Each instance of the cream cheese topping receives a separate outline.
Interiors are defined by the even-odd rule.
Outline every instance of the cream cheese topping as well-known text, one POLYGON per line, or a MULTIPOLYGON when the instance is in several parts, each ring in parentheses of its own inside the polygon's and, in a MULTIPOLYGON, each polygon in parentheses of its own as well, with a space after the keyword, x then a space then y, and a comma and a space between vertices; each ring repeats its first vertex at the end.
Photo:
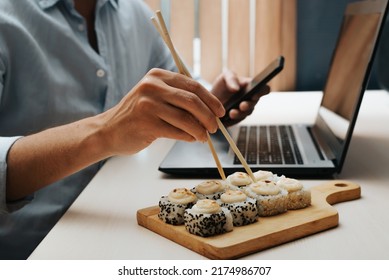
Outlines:
POLYGON ((226 186, 219 181, 213 180, 208 180, 210 181, 205 181, 196 186, 195 189, 197 192, 205 195, 212 194, 219 192, 224 191, 225 187, 226 186))
POLYGON ((198 200, 196 204, 191 208, 194 213, 201 214, 211 214, 220 213, 221 211, 222 210, 220 205, 214 200, 206 199, 201 199, 203 200, 198 200))
POLYGON ((259 170, 259 171, 253 173, 254 176, 257 181, 270 180, 272 180, 274 176, 274 174, 272 172, 268 171, 259 170))
POLYGON ((303 184, 299 181, 295 179, 289 178, 281 178, 277 183, 278 186, 282 188, 283 188, 289 192, 292 192, 300 190, 303 188, 303 184))
POLYGON ((175 188, 169 193, 168 197, 169 201, 174 203, 181 204, 187 204, 193 202, 197 199, 196 195, 188 189, 186 188, 175 188))
POLYGON ((236 172, 228 176, 228 179, 231 184, 235 186, 244 186, 248 185, 253 182, 252 181, 250 177, 247 173, 241 172, 236 172))
POLYGON ((255 193, 261 195, 276 195, 280 193, 281 191, 280 187, 277 186, 274 182, 267 180, 265 181, 259 181, 255 183, 253 183, 248 187, 255 193))
POLYGON ((241 202, 245 201, 247 197, 242 191, 238 190, 227 190, 226 192, 221 195, 221 201, 225 203, 234 203, 241 202))

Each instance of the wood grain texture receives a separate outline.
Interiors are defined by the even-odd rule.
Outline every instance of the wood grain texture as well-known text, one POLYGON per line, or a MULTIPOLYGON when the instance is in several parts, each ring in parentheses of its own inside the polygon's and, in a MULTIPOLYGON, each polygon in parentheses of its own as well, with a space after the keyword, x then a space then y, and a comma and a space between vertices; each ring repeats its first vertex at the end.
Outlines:
POLYGON ((201 68, 200 72, 202 78, 211 83, 222 71, 223 66, 222 59, 222 21, 221 0, 215 0, 211 1, 207 0, 199 0, 199 33, 201 40, 201 55, 200 62, 201 68))
POLYGON ((296 41, 297 35, 296 31, 297 13, 297 5, 296 0, 256 0, 255 54, 255 73, 257 73, 266 67, 266 65, 279 55, 285 56, 285 66, 283 71, 269 83, 273 91, 282 91, 293 90, 295 86, 296 74, 296 41))
POLYGON ((229 0, 228 19, 228 46, 227 63, 227 67, 235 72, 240 76, 249 77, 250 75, 250 61, 251 63, 250 54, 250 11, 249 13, 250 5, 250 0, 229 0))
POLYGON ((171 37, 177 51, 187 67, 193 68, 193 40, 195 36, 195 21, 194 4, 194 0, 171 0, 170 25, 170 31, 171 37))
POLYGON ((361 196, 361 191, 360 186, 352 182, 335 180, 327 182, 315 187, 311 188, 312 200, 312 205, 304 209, 296 210, 289 210, 287 213, 271 217, 261 217, 256 223, 241 227, 234 227, 234 231, 224 234, 205 238, 193 235, 187 232, 183 226, 174 226, 166 224, 157 217, 159 210, 158 206, 151 207, 139 210, 137 213, 138 224, 189 249, 194 251, 210 259, 235 259, 256 252, 337 226, 339 221, 339 216, 337 210, 331 205, 337 203, 357 199, 361 196))
POLYGON ((281 17, 282 21, 281 30, 281 52, 287 60, 287 63, 280 77, 280 88, 278 89, 285 91, 294 90, 296 86, 297 70, 297 16, 297 0, 284 0, 282 3, 282 8, 281 17))

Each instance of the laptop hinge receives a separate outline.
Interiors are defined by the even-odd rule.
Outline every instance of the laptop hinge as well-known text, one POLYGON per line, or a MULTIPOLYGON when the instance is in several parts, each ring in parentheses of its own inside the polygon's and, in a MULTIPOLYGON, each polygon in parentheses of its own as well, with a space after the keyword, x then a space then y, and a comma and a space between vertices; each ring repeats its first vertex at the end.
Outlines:
POLYGON ((329 146, 323 138, 324 137, 320 137, 320 133, 313 127, 307 127, 308 131, 311 135, 311 137, 314 143, 320 157, 320 158, 324 160, 323 153, 327 159, 334 160, 336 159, 336 157, 329 146))

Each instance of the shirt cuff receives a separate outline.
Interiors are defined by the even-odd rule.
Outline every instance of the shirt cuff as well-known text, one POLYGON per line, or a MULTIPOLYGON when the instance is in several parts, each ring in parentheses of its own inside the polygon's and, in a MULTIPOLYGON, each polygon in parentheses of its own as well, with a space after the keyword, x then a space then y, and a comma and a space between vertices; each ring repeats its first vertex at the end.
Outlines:
POLYGON ((0 137, 0 214, 9 213, 6 201, 6 184, 7 164, 7 157, 9 150, 11 147, 15 142, 17 140, 23 136, 18 136, 16 137, 0 137))

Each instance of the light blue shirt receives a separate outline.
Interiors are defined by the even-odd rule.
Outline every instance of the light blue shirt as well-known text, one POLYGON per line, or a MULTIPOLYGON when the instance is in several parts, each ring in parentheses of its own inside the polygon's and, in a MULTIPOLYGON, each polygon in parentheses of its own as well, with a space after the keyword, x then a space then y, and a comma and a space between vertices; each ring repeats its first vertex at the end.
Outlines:
POLYGON ((98 43, 99 54, 89 45, 86 23, 74 8, 72 0, 22 0, 12 1, 0 0, 0 213, 0 259, 26 259, 76 198, 99 169, 97 164, 42 189, 29 198, 30 202, 20 209, 12 211, 12 205, 6 203, 5 196, 7 164, 6 159, 8 151, 18 136, 25 136, 49 128, 98 114, 113 106, 153 67, 175 70, 174 63, 169 52, 150 21, 151 12, 145 6, 141 0, 97 0, 95 27, 98 43))

